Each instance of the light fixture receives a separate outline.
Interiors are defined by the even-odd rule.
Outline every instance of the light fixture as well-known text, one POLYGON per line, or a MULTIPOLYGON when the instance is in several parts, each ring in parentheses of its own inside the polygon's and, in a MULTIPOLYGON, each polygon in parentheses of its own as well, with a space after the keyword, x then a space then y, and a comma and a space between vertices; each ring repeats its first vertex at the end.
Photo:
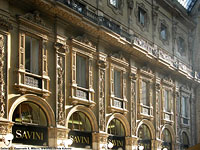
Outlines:
POLYGON ((114 144, 109 141, 108 144, 107 144, 109 149, 113 148, 114 145, 112 145, 114 144))
POLYGON ((57 145, 63 147, 67 147, 73 144, 73 139, 71 137, 70 139, 62 140, 57 140, 57 145))
POLYGON ((169 150, 167 148, 163 148, 163 150, 169 150))
POLYGON ((9 133, 3 137, 3 141, 6 146, 10 146, 14 137, 12 133, 9 133))
POLYGON ((139 147, 139 150, 143 150, 144 148, 143 144, 142 146, 141 144, 139 147))

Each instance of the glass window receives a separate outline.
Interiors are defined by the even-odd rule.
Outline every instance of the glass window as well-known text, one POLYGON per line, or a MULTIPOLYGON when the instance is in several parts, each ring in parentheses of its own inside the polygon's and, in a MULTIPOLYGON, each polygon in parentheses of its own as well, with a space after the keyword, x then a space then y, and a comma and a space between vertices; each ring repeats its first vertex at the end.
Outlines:
POLYGON ((118 0, 110 0, 110 4, 117 8, 118 8, 118 0))
POLYGON ((148 93, 148 87, 146 86, 148 86, 147 82, 143 81, 142 82, 142 101, 143 105, 149 106, 148 93))
POLYGON ((184 96, 182 96, 182 114, 184 117, 188 117, 188 113, 187 104, 187 98, 184 96))
POLYGON ((183 143, 183 148, 185 149, 189 148, 189 140, 187 135, 184 131, 182 134, 183 141, 182 145, 183 143))
POLYGON ((86 78, 88 74, 87 71, 87 62, 86 58, 78 55, 76 55, 76 75, 77 83, 79 87, 87 88, 87 78, 86 78))
POLYGON ((150 140, 151 138, 151 136, 149 128, 148 129, 147 125, 143 125, 145 124, 141 125, 138 131, 138 135, 141 140, 150 140))
POLYGON ((34 38, 26 35, 25 38, 25 68, 27 72, 30 72, 35 74, 39 74, 40 68, 39 70, 39 65, 42 64, 38 61, 40 60, 39 57, 40 53, 39 46, 40 48, 40 43, 39 39, 34 38))
POLYGON ((108 126, 108 134, 111 134, 117 136, 125 136, 125 132, 124 127, 120 120, 116 119, 115 119, 111 120, 111 121, 108 126))
POLYGON ((163 132, 163 141, 165 142, 167 142, 171 143, 171 139, 172 141, 171 136, 171 135, 168 129, 164 129, 163 132))
POLYGON ((44 112, 41 108, 41 107, 33 103, 29 102, 24 102, 17 106, 17 108, 15 110, 13 115, 13 119, 12 119, 15 123, 24 124, 30 124, 43 126, 47 126, 47 121, 46 116, 44 112))
POLYGON ((70 128, 72 130, 84 131, 89 132, 92 130, 90 121, 89 120, 87 116, 83 113, 78 111, 78 112, 73 113, 69 120, 68 124, 68 128, 70 128))
POLYGON ((164 105, 165 111, 170 112, 170 104, 169 91, 168 90, 164 90, 164 99, 165 107, 164 105))
POLYGON ((139 23, 143 26, 145 26, 145 17, 146 13, 143 9, 139 7, 138 10, 138 19, 139 23))
POLYGON ((181 37, 179 37, 178 40, 178 49, 179 53, 183 54, 184 56, 185 52, 184 39, 181 37))
POLYGON ((167 40, 166 30, 167 30, 166 26, 165 25, 161 23, 161 32, 160 32, 162 40, 167 40))
POLYGON ((122 98, 122 78, 121 73, 122 75, 121 71, 117 70, 114 70, 114 93, 115 97, 122 98))

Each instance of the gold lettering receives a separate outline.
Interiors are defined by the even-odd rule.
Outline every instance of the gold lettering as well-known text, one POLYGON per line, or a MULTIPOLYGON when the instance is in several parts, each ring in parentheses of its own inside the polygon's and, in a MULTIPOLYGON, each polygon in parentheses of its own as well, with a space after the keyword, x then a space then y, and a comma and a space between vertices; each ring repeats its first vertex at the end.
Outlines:
POLYGON ((89 144, 89 137, 83 137, 83 138, 85 142, 82 143, 85 143, 89 144))
POLYGON ((41 140, 45 139, 44 138, 44 136, 42 132, 41 134, 41 140))
POLYGON ((36 139, 35 136, 35 132, 31 132, 33 133, 33 140, 36 139))
POLYGON ((23 139, 25 137, 27 140, 28 138, 26 134, 26 131, 24 131, 23 134, 23 139))
POLYGON ((36 132, 36 135, 40 141, 40 136, 38 132, 36 132))
POLYGON ((16 130, 16 138, 22 138, 21 130, 16 130))
POLYGON ((27 131, 28 138, 31 139, 31 133, 30 135, 29 131, 27 131))

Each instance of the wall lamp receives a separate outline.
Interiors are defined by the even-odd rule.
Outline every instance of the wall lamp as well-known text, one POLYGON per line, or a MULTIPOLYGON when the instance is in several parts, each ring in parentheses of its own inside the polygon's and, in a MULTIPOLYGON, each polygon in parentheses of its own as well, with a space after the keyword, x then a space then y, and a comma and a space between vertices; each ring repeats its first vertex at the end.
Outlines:
POLYGON ((4 136, 2 140, 3 140, 4 144, 7 146, 11 146, 12 142, 12 141, 14 137, 12 133, 8 133, 8 134, 4 136))
POLYGON ((163 150, 169 150, 167 148, 163 148, 163 150))
POLYGON ((107 149, 105 150, 113 148, 114 145, 112 145, 114 144, 109 141, 107 144, 103 145, 104 146, 101 148, 107 149))
POLYGON ((140 149, 138 150, 143 150, 144 148, 143 144, 142 146, 141 144, 138 148, 140 149))
POLYGON ((73 144, 73 139, 71 138, 69 139, 61 140, 57 140, 57 145, 60 146, 67 147, 73 144))

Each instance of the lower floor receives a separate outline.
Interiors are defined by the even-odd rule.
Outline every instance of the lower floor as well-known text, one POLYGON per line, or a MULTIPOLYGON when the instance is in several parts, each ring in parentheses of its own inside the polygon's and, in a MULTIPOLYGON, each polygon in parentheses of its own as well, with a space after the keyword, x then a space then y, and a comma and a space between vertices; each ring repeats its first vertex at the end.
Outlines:
POLYGON ((47 148, 51 147, 64 148, 69 148, 75 150, 99 150, 103 149, 122 150, 175 150, 188 148, 190 140, 187 132, 182 133, 184 143, 180 144, 177 144, 175 130, 171 124, 165 124, 159 128, 155 129, 154 122, 147 119, 135 120, 137 124, 134 131, 130 125, 130 121, 126 115, 119 113, 113 113, 105 115, 106 119, 105 131, 101 131, 100 124, 101 126, 101 120, 99 121, 93 110, 83 105, 70 106, 66 112, 66 118, 63 125, 59 125, 56 119, 56 115, 46 100, 35 95, 27 94, 12 100, 8 108, 8 118, 0 118, 0 147, 8 147, 25 148, 29 147, 36 148, 40 147, 47 148))

